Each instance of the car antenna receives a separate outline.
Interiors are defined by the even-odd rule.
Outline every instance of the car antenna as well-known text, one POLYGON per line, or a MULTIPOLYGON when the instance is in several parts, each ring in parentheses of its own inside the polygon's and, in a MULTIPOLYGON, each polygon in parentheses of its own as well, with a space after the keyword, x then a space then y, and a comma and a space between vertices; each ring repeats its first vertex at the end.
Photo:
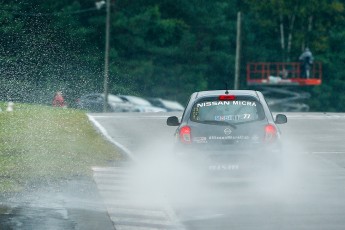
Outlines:
POLYGON ((226 89, 225 94, 229 94, 228 89, 228 85, 225 81, 224 84, 225 82, 225 87, 226 89))

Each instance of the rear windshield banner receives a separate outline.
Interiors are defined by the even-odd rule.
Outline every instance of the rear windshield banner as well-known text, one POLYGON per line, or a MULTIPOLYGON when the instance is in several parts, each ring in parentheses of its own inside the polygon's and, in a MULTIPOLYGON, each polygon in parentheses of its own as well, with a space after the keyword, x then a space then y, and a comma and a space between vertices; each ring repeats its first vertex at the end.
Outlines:
POLYGON ((210 102, 210 101, 208 102, 203 102, 197 103, 197 107, 201 107, 218 106, 234 105, 245 106, 256 106, 256 102, 252 101, 214 101, 210 102))

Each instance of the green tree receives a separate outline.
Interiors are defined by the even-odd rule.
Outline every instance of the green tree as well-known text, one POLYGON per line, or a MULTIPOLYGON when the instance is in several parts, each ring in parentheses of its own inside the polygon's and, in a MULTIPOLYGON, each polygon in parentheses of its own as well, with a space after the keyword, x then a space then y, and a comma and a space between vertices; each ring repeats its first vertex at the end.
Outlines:
POLYGON ((343 101, 336 98, 343 97, 336 92, 344 91, 344 71, 340 68, 344 62, 344 48, 341 41, 344 37, 343 31, 345 27, 344 22, 344 3, 340 1, 328 1, 324 0, 320 1, 301 1, 293 0, 289 1, 277 0, 266 0, 258 2, 253 0, 246 0, 241 2, 240 9, 246 12, 244 21, 245 27, 244 52, 245 59, 244 63, 251 61, 257 62, 262 61, 274 62, 277 61, 297 61, 300 54, 305 47, 309 47, 313 51, 316 61, 321 61, 323 64, 323 85, 316 87, 302 88, 312 94, 309 103, 313 111, 344 111, 345 105, 343 101))

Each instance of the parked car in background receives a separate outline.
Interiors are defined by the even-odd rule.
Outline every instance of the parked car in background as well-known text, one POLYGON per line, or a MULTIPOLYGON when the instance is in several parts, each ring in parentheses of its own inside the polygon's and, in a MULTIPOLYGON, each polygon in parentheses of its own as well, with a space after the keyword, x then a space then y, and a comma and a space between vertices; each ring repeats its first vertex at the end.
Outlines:
POLYGON ((154 106, 147 100, 143 98, 135 96, 127 95, 118 95, 121 99, 134 105, 134 112, 167 112, 167 110, 166 109, 154 106))
POLYGON ((184 111, 184 106, 182 106, 179 102, 175 101, 168 100, 159 98, 147 98, 147 100, 153 105, 162 108, 166 109, 168 112, 175 111, 184 111))
MULTIPOLYGON (((87 94, 82 96, 78 99, 77 100, 76 104, 78 109, 83 109, 88 111, 89 112, 103 112, 104 106, 104 94, 102 93, 90 93, 92 94, 87 94)), ((108 94, 108 98, 107 111, 110 112, 130 112, 134 111, 135 108, 134 108, 133 104, 129 103, 130 102, 125 101, 116 95, 108 94)))

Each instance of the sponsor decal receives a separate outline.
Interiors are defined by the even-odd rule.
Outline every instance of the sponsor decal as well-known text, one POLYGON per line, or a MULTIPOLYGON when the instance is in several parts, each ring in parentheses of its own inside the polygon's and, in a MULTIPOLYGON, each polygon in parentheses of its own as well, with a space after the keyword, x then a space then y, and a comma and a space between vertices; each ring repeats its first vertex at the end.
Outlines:
POLYGON ((210 165, 209 168, 210 171, 228 171, 239 170, 239 165, 227 164, 221 164, 217 165, 210 165))
POLYGON ((207 143, 207 138, 205 137, 194 137, 193 140, 195 143, 207 143))
POLYGON ((251 115, 252 114, 242 114, 238 115, 216 115, 215 118, 216 121, 224 121, 241 120, 245 120, 250 119, 251 115))
POLYGON ((226 128, 224 131, 225 135, 230 135, 232 132, 233 131, 229 128, 226 128))
POLYGON ((248 136, 209 136, 208 139, 211 140, 247 140, 251 138, 248 136))
POLYGON ((249 106, 256 106, 256 102, 252 101, 213 101, 211 102, 205 102, 197 103, 197 107, 201 107, 218 106, 232 105, 249 106))

